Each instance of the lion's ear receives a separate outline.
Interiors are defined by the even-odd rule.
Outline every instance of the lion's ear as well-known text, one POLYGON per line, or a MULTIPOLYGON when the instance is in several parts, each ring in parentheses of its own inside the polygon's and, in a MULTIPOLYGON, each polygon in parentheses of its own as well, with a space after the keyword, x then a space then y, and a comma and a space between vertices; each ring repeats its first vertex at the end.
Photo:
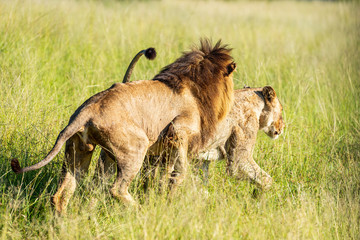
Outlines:
POLYGON ((271 102, 276 98, 276 94, 274 89, 270 86, 265 86, 262 91, 263 95, 265 99, 265 101, 270 102, 271 102))
POLYGON ((234 62, 230 63, 227 67, 227 75, 229 75, 235 71, 236 69, 236 64, 237 63, 234 62))

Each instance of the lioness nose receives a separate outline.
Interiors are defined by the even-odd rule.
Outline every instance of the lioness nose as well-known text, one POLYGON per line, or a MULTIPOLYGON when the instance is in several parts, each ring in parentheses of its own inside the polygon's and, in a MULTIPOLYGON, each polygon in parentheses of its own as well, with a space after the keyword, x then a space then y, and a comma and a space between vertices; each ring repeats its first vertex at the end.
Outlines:
POLYGON ((277 135, 280 133, 277 131, 275 131, 274 134, 277 135))

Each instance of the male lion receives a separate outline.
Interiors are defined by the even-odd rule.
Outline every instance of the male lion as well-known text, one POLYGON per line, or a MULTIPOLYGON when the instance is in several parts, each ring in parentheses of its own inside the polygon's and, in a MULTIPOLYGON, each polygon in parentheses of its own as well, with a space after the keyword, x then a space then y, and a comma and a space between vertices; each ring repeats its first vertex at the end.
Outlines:
MULTIPOLYGON (((274 90, 271 86, 266 86, 262 88, 249 88, 239 89, 234 91, 234 104, 230 112, 224 120, 220 122, 213 137, 209 139, 207 144, 196 154, 192 154, 192 157, 202 160, 206 160, 205 173, 207 176, 207 165, 209 161, 227 159, 227 170, 228 174, 242 180, 249 180, 254 183, 263 190, 269 190, 273 180, 270 175, 260 168, 252 157, 258 131, 263 130, 267 135, 273 139, 277 139, 282 132, 285 126, 282 116, 282 106, 274 90)), ((101 152, 97 169, 97 173, 105 177, 111 176, 114 172, 114 161, 108 158, 101 152)), ((148 151, 149 156, 159 156, 164 149, 155 144, 148 151)), ((147 164, 152 164, 158 167, 153 161, 147 164)), ((163 161, 156 161, 163 165, 163 161)), ((157 144, 162 144, 159 140, 157 144)))
MULTIPOLYGON (((259 167, 252 157, 258 131, 263 130, 267 135, 273 139, 277 139, 282 132, 285 126, 282 116, 282 106, 274 90, 270 85, 263 88, 253 88, 245 87, 234 92, 234 105, 224 121, 220 122, 215 133, 212 138, 209 138, 206 145, 196 153, 195 151, 189 152, 193 157, 204 161, 203 169, 207 175, 209 161, 216 160, 227 159, 227 170, 228 174, 243 180, 247 179, 254 183, 260 188, 265 190, 269 189, 273 181, 270 175, 259 167)), ((170 136, 165 135, 149 148, 148 153, 151 159, 144 167, 148 169, 152 164, 157 168, 159 164, 164 164, 164 159, 158 158, 168 151, 172 151, 162 146, 164 140, 170 136)), ((97 168, 95 172, 98 176, 108 178, 114 174, 115 166, 114 161, 106 156, 105 152, 102 151, 99 158, 97 168)), ((130 82, 131 73, 137 61, 132 61, 129 67, 131 71, 127 71, 124 78, 123 83, 130 82)), ((150 172, 155 170, 150 168, 150 172)))
POLYGON ((140 169, 149 146, 156 142, 162 131, 171 132, 173 138, 170 144, 174 151, 172 157, 177 164, 173 167, 179 175, 178 179, 180 183, 186 171, 187 151, 191 141, 191 149, 202 148, 213 135, 219 122, 224 119, 230 110, 233 103, 233 86, 232 73, 236 67, 230 54, 231 49, 219 41, 212 47, 209 40, 200 40, 200 47, 188 52, 171 64, 167 66, 151 81, 145 80, 122 84, 118 83, 106 90, 94 95, 82 104, 71 117, 68 124, 60 133, 53 148, 43 160, 36 164, 25 168, 21 168, 17 159, 13 159, 11 163, 12 168, 17 174, 40 168, 49 163, 60 150, 62 146, 66 141, 65 156, 60 186, 52 199, 56 210, 61 213, 66 207, 76 187, 76 183, 82 173, 87 172, 95 146, 99 145, 108 157, 116 162, 117 176, 110 192, 116 198, 131 204, 136 203, 128 191, 129 185, 140 169))

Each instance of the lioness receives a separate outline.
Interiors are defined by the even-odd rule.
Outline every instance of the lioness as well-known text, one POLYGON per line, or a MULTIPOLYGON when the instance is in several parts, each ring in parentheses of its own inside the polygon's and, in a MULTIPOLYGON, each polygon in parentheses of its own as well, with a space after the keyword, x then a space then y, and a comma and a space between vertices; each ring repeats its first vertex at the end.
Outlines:
MULTIPOLYGON (((228 116, 219 124, 215 134, 201 150, 198 154, 193 154, 192 157, 201 160, 216 160, 227 159, 227 170, 228 174, 242 180, 249 180, 254 183, 263 190, 269 189, 273 181, 270 175, 260 168, 252 157, 258 131, 263 130, 267 135, 273 139, 277 139, 282 132, 285 126, 282 116, 282 105, 278 99, 274 89, 270 86, 266 86, 262 88, 247 88, 235 90, 234 95, 234 104, 228 116)), ((101 154, 99 159, 98 168, 99 173, 106 177, 111 176, 114 172, 114 161, 101 154)), ((159 149, 164 149, 155 144, 149 150, 148 154, 155 156, 160 155, 159 149)))
POLYGON ((70 198, 75 190, 77 181, 83 172, 87 171, 96 145, 100 146, 108 158, 112 159, 116 162, 117 176, 110 192, 116 198, 131 204, 136 203, 128 191, 129 185, 140 169, 148 148, 157 141, 162 132, 171 132, 173 138, 169 144, 174 149, 172 157, 177 164, 172 167, 179 174, 177 183, 181 182, 186 171, 187 150, 201 149, 215 133, 217 124, 226 117, 233 103, 233 85, 232 74, 236 66, 230 54, 231 50, 219 41, 212 47, 210 40, 200 40, 200 47, 185 53, 173 63, 167 66, 150 81, 146 80, 122 84, 118 83, 106 90, 92 96, 79 107, 71 117, 68 124, 60 133, 53 148, 43 160, 29 167, 21 168, 17 159, 12 159, 11 165, 14 172, 21 173, 41 168, 50 162, 60 150, 62 146, 66 141, 65 156, 60 185, 52 200, 56 210, 60 213, 65 210, 70 198))
POLYGON ((235 176, 239 179, 243 180, 247 179, 254 183, 260 188, 265 190, 269 189, 273 181, 270 175, 260 168, 253 158, 253 152, 255 145, 258 130, 263 130, 267 135, 273 139, 277 139, 282 133, 285 126, 282 116, 282 105, 278 99, 274 89, 270 86, 266 86, 262 88, 247 88, 235 90, 234 95, 234 105, 227 118, 218 125, 216 136, 211 143, 207 146, 206 150, 197 155, 198 159, 210 160, 227 159, 227 171, 230 175, 235 176))

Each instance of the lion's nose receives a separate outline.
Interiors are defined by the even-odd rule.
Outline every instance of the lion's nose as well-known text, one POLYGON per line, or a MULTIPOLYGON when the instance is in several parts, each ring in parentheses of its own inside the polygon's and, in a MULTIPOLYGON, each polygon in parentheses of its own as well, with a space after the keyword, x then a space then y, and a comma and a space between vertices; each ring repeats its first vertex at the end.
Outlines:
POLYGON ((280 133, 277 131, 275 131, 274 134, 277 135, 280 133))

